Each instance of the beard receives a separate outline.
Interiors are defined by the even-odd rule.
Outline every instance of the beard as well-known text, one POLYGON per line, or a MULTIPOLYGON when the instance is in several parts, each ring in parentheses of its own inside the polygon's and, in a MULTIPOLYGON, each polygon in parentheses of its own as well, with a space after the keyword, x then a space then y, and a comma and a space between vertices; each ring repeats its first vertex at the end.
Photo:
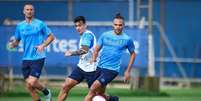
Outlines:
POLYGON ((122 30, 114 30, 115 33, 118 34, 122 33, 122 30))

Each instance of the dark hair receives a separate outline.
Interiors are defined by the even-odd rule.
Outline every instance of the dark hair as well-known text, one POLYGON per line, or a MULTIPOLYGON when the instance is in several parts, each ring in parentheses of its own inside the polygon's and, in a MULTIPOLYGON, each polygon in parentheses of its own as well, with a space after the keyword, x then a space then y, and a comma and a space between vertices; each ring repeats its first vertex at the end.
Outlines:
POLYGON ((117 13, 114 18, 115 19, 120 19, 124 20, 124 17, 120 15, 122 14, 118 13, 117 13))
POLYGON ((74 19, 74 23, 81 21, 82 21, 85 25, 86 21, 84 16, 78 16, 74 19))

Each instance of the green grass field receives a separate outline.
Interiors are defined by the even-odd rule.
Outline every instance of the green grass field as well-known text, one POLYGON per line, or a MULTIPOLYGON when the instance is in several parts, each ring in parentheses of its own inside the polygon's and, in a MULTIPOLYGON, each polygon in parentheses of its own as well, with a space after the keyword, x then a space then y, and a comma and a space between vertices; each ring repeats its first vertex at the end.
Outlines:
MULTIPOLYGON (((120 101, 201 101, 201 88, 191 89, 169 89, 163 90, 159 93, 149 93, 141 91, 131 91, 127 89, 113 88, 109 88, 107 91, 109 94, 116 95, 120 97, 120 101)), ((0 101, 32 101, 31 97, 29 95, 26 91, 22 86, 14 86, 16 87, 12 90, 0 95, 0 101)), ((71 92, 67 101, 83 101, 84 96, 86 95, 88 90, 85 88, 75 87, 71 92)), ((59 87, 51 87, 51 88, 53 95, 53 101, 56 101, 57 96, 59 91, 59 87)), ((42 101, 45 101, 43 95, 41 94, 42 101)))

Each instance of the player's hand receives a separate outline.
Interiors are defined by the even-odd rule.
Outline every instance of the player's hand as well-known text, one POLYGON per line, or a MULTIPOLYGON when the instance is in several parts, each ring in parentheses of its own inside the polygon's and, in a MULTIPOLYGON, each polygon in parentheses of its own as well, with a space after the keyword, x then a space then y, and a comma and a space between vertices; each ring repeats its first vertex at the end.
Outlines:
POLYGON ((124 74, 124 82, 128 82, 130 79, 130 72, 129 72, 126 70, 124 74))
POLYGON ((14 45, 13 42, 9 42, 8 44, 8 48, 12 49, 13 47, 14 49, 14 45))
POLYGON ((66 51, 65 54, 65 56, 71 56, 72 55, 71 51, 66 51))
POLYGON ((43 52, 45 47, 44 44, 40 44, 42 45, 36 46, 37 50, 37 52, 43 52))
POLYGON ((13 36, 11 37, 10 37, 8 45, 9 49, 10 47, 11 49, 17 47, 15 46, 16 40, 14 36, 13 36))

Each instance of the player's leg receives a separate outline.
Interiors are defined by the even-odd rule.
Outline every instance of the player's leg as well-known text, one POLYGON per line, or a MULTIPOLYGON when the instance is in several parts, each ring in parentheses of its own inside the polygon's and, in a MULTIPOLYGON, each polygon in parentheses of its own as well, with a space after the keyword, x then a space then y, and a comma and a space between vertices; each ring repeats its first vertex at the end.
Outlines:
POLYGON ((37 93, 37 90, 29 85, 30 84, 26 83, 26 87, 30 94, 33 100, 34 101, 40 101, 40 98, 37 93))
POLYGON ((31 72, 27 80, 27 83, 34 88, 38 89, 40 91, 45 95, 46 99, 46 101, 51 101, 51 93, 49 89, 48 89, 39 82, 39 80, 41 73, 44 63, 45 59, 43 58, 44 59, 35 60, 31 61, 31 66, 30 64, 31 70, 31 72))
POLYGON ((106 69, 101 68, 99 76, 95 82, 94 82, 90 88, 90 89, 86 97, 85 96, 85 101, 92 101, 92 98, 97 94, 101 94, 101 92, 103 96, 104 95, 105 89, 108 83, 110 83, 118 74, 118 72, 106 69))
POLYGON ((117 96, 108 95, 105 91, 106 90, 106 86, 104 87, 102 87, 100 91, 97 95, 100 95, 105 97, 107 101, 119 101, 119 97, 117 96))
POLYGON ((102 87, 102 88, 99 93, 98 95, 100 95, 104 96, 107 100, 108 101, 119 101, 119 97, 117 96, 109 95, 105 92, 106 90, 106 86, 102 87))
POLYGON ((103 96, 107 97, 107 95, 105 91, 106 91, 106 86, 102 86, 104 87, 101 87, 100 91, 96 94, 99 95, 105 95, 103 96))
POLYGON ((45 87, 41 84, 40 83, 38 80, 39 79, 35 77, 30 75, 26 81, 29 86, 30 89, 31 87, 34 91, 35 89, 35 91, 32 92, 36 92, 36 90, 36 89, 42 92, 43 92, 43 93, 46 97, 46 101, 51 101, 51 94, 50 90, 45 87))
POLYGON ((25 83, 26 87, 30 94, 33 100, 34 101, 40 101, 40 98, 37 93, 37 90, 28 83, 27 80, 30 74, 31 70, 30 66, 29 68, 30 62, 26 60, 25 59, 22 63, 22 70, 23 76, 25 80, 25 83))
POLYGON ((84 78, 82 70, 78 67, 76 67, 68 78, 67 77, 64 83, 63 83, 59 94, 58 97, 57 101, 58 100, 59 101, 63 101, 67 98, 68 94, 71 89, 72 88, 83 80, 84 78))
POLYGON ((66 78, 65 82, 63 83, 59 94, 58 97, 58 101, 63 101, 67 98, 68 94, 71 89, 72 88, 79 83, 79 82, 75 80, 70 78, 66 78))
POLYGON ((40 83, 38 80, 39 79, 35 77, 30 75, 27 79, 26 82, 32 87, 40 91, 44 90, 45 87, 41 84, 40 83))
MULTIPOLYGON (((98 66, 96 70, 97 71, 91 72, 85 72, 85 75, 84 76, 88 85, 89 90, 90 89, 92 89, 92 93, 94 88, 95 89, 98 89, 96 91, 100 92, 99 91, 99 89, 102 89, 100 87, 96 88, 97 86, 95 85, 101 85, 93 82, 97 81, 96 80, 101 74, 101 70, 98 66), (93 87, 91 87, 92 85, 93 83, 93 87)), ((97 93, 98 92, 94 92, 96 96, 97 93)), ((89 91, 90 93, 90 90, 89 91)))
POLYGON ((34 101, 40 101, 40 97, 38 96, 37 89, 33 87, 28 83, 26 81, 26 87, 30 94, 33 100, 34 101))
POLYGON ((84 77, 86 80, 88 87, 89 89, 93 83, 100 75, 101 71, 99 67, 97 67, 96 71, 90 72, 86 72, 84 73, 84 77))
POLYGON ((94 81, 89 90, 88 94, 86 96, 84 101, 92 101, 92 98, 98 93, 100 93, 102 85, 101 84, 97 79, 96 81, 94 81))

